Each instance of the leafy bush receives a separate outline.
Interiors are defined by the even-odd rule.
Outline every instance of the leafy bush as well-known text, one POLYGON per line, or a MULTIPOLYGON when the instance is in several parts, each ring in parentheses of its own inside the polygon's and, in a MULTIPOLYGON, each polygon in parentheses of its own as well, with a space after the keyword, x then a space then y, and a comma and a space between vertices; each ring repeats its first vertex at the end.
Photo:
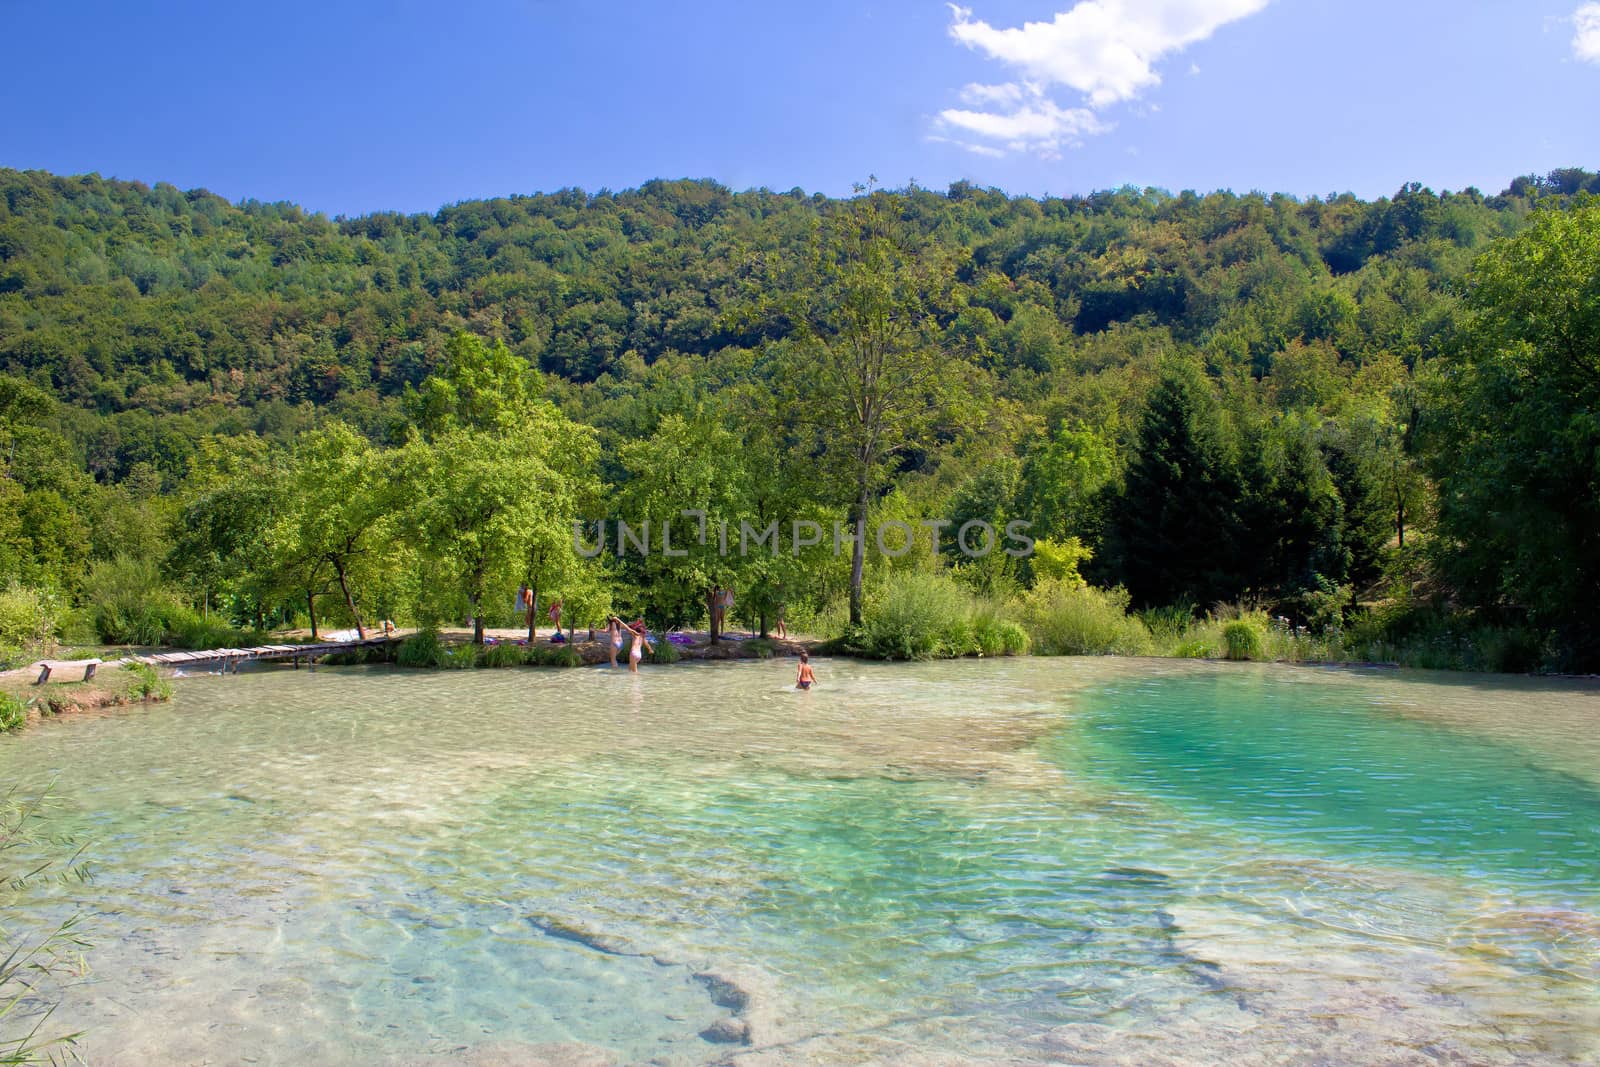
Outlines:
POLYGON ((164 584, 154 562, 119 556, 116 560, 96 562, 89 571, 86 596, 100 640, 114 644, 157 645, 163 641, 171 625, 182 621, 186 613, 175 596, 164 584))
POLYGON ((92 610, 81 607, 68 610, 62 614, 58 623, 58 633, 61 641, 67 645, 82 646, 98 644, 100 639, 92 610))
POLYGON ((922 660, 948 656, 959 656, 975 650, 970 619, 971 602, 969 596, 951 579, 943 575, 918 572, 891 574, 858 635, 862 654, 889 660, 922 660))
POLYGON ((455 670, 462 669, 470 669, 477 666, 479 649, 470 643, 455 646, 445 645, 441 646, 441 653, 435 665, 441 669, 455 670))
POLYGON ((56 598, 45 591, 12 581, 0 593, 0 648, 14 651, 8 656, 0 652, 0 658, 14 659, 23 662, 52 654, 61 610, 56 598))
POLYGON ((497 643, 497 644, 485 646, 476 658, 478 666, 489 668, 506 668, 523 666, 531 662, 528 648, 511 643, 497 643))
POLYGON ((24 724, 26 717, 25 706, 22 701, 8 692, 0 691, 0 732, 8 732, 18 729, 24 724))
POLYGON ((1520 673, 1544 670, 1554 662, 1551 635, 1520 622, 1480 617, 1471 613, 1455 611, 1436 604, 1402 600, 1353 620, 1344 640, 1346 654, 1351 658, 1423 669, 1473 670, 1520 673))
POLYGON ((584 661, 580 653, 576 649, 564 644, 540 648, 536 650, 536 657, 532 660, 540 666, 551 667, 575 667, 582 666, 584 661))
POLYGON ((1504 628, 1484 628, 1479 634, 1475 643, 1476 658, 1479 669, 1504 673, 1532 673, 1540 670, 1550 658, 1545 636, 1529 627, 1515 626, 1504 628))
POLYGON ((402 641, 396 653, 395 661, 398 666, 412 668, 438 668, 446 665, 447 652, 436 629, 424 628, 411 635, 402 641))
POLYGON ((151 665, 129 661, 123 664, 123 671, 132 676, 127 683, 126 693, 129 699, 145 701, 162 701, 170 698, 173 691, 170 681, 160 677, 156 669, 151 665))
POLYGON ((391 650, 393 646, 383 645, 366 648, 356 648, 345 651, 331 653, 319 659, 322 664, 330 666, 353 666, 375 664, 384 664, 392 662, 391 650))
POLYGON ((1091 559, 1094 553, 1076 536, 1072 536, 1061 542, 1041 538, 1034 541, 1034 553, 1029 562, 1036 582, 1062 581, 1068 584, 1081 586, 1085 584, 1080 572, 1080 565, 1091 559))
POLYGON ((169 619, 166 641, 174 647, 195 650, 247 646, 255 643, 260 635, 240 630, 220 618, 213 616, 203 618, 190 609, 182 609, 169 619))
POLYGON ((1264 629, 1260 624, 1250 619, 1241 618, 1226 623, 1221 630, 1226 659, 1234 661, 1260 660, 1265 658, 1264 637, 1264 629))
POLYGON ((1103 590, 1062 581, 1048 581, 1037 584, 1024 599, 1022 605, 1023 620, 1034 649, 1043 655, 1093 655, 1097 654, 1146 655, 1154 650, 1149 632, 1139 619, 1128 614, 1129 595, 1122 589, 1103 590))
POLYGON ((682 657, 680 650, 674 643, 662 637, 652 642, 654 650, 649 653, 649 661, 654 664, 670 664, 678 662, 682 657))
POLYGON ((743 643, 742 647, 745 652, 762 659, 768 659, 774 654, 775 644, 771 639, 755 638, 743 643))

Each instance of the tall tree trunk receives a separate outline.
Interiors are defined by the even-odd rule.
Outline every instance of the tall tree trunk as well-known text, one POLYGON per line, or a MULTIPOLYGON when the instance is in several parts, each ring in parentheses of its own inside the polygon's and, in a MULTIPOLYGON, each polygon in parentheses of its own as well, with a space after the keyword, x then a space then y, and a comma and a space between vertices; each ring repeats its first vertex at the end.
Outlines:
POLYGON ((346 603, 354 621, 360 639, 364 641, 366 637, 365 629, 352 594, 348 585, 345 568, 341 565, 336 567, 337 578, 346 603))
POLYGON ((758 616, 759 626, 759 636, 763 639, 769 638, 768 621, 768 617, 765 609, 762 609, 758 616))
POLYGON ((708 596, 709 630, 711 643, 715 644, 719 641, 721 628, 719 614, 720 610, 720 589, 714 589, 708 596))
POLYGON ((314 603, 315 593, 310 590, 306 590, 310 627, 310 634, 313 641, 318 640, 318 626, 314 603))
POLYGON ((538 600, 538 591, 537 578, 529 580, 529 601, 527 609, 527 639, 530 645, 536 640, 538 600))
POLYGON ((855 540, 853 544, 849 601, 850 623, 853 627, 860 626, 863 620, 863 587, 865 534, 869 492, 866 480, 862 478, 856 503, 854 520, 855 540))
POLYGON ((484 642, 484 622, 482 612, 484 585, 484 574, 483 565, 481 560, 473 575, 472 592, 469 596, 469 601, 473 614, 473 643, 478 646, 482 646, 484 642))
POLYGON ((1406 512, 1403 497, 1397 500, 1396 515, 1396 521, 1398 548, 1403 550, 1405 546, 1406 512))

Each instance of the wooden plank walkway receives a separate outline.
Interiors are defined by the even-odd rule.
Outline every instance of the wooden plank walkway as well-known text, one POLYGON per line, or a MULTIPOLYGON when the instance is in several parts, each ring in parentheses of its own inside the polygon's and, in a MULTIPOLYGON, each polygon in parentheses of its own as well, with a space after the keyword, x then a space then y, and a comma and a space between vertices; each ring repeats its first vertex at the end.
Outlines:
POLYGON ((311 663, 323 656, 335 653, 388 646, 402 640, 396 635, 385 636, 380 635, 361 640, 291 645, 272 645, 247 648, 222 648, 198 651, 185 651, 126 657, 122 662, 133 662, 156 666, 179 666, 221 663, 223 673, 237 673, 244 662, 290 660, 297 668, 302 660, 311 663))

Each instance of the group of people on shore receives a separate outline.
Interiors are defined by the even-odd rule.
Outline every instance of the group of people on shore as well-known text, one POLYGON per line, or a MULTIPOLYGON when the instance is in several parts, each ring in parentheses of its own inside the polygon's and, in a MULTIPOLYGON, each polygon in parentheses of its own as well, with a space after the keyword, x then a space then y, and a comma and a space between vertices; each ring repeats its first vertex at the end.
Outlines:
MULTIPOLYGON (((627 622, 614 614, 607 616, 606 635, 609 666, 618 667, 617 657, 622 650, 625 633, 629 637, 628 666, 630 673, 637 673, 645 651, 654 652, 654 645, 649 639, 647 626, 642 618, 627 622)), ((531 634, 535 634, 535 615, 537 608, 534 591, 525 583, 517 592, 516 605, 518 613, 524 615, 531 634)), ((713 625, 719 632, 727 610, 733 606, 733 591, 717 587, 712 596, 713 625)), ((807 652, 801 652, 796 681, 796 689, 808 690, 816 683, 807 652)), ((548 606, 547 617, 555 628, 554 642, 565 642, 570 639, 562 634, 561 623, 563 601, 558 596, 548 606)), ((775 635, 780 639, 787 638, 787 629, 780 609, 776 623, 775 635)), ((590 637, 594 636, 592 627, 590 637)))

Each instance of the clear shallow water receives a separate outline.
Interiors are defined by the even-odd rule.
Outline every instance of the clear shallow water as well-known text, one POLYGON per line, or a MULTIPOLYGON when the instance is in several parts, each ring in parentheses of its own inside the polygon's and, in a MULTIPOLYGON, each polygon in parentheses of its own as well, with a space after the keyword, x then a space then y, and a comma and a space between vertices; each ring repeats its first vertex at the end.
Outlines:
POLYGON ((56 1023, 86 1028, 89 1063, 373 1063, 950 1061, 1177 1062, 1586 1062, 1600 1054, 1600 689, 1583 685, 1126 660, 1030 660, 902 666, 823 663, 821 689, 796 695, 787 663, 649 669, 638 679, 601 670, 416 674, 356 669, 187 680, 173 705, 53 722, 0 743, 0 777, 37 785, 59 773, 55 830, 87 841, 99 874, 92 886, 40 890, 23 908, 41 921, 80 906, 95 942, 90 978, 68 989, 56 1023), (724 1018, 751 1026, 751 1047, 715 1045, 698 1034, 724 1018))

